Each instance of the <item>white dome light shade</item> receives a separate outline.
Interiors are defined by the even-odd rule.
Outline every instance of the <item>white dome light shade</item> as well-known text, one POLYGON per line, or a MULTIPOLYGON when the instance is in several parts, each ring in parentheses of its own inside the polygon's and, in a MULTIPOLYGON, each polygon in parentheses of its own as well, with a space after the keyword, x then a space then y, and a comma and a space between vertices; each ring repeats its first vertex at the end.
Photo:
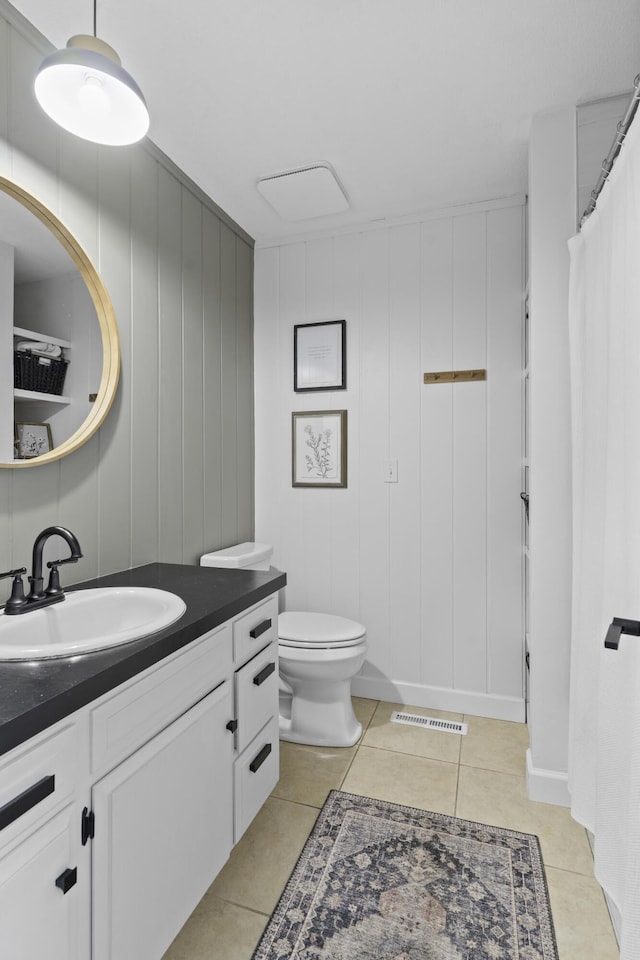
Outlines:
POLYGON ((43 110, 60 126, 79 137, 97 143, 111 145, 123 145, 137 142, 145 136, 149 127, 149 117, 143 94, 133 79, 122 67, 118 56, 110 46, 95 37, 77 34, 68 41, 67 47, 52 54, 43 61, 35 81, 35 94, 43 110))

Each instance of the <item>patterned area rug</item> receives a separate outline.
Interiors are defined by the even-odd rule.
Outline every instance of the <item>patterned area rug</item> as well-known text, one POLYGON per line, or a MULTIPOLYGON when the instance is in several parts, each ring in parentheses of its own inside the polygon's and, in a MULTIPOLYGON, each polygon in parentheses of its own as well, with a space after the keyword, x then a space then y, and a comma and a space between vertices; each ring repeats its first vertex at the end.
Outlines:
POLYGON ((516 960, 558 960, 539 840, 534 836, 332 790, 253 956, 253 960, 516 960))

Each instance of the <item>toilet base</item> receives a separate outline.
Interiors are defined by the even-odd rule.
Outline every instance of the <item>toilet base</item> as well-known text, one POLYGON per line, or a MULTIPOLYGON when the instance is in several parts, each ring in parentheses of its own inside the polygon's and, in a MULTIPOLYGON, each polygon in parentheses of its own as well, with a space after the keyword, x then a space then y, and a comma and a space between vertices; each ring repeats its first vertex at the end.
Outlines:
POLYGON ((279 668, 282 697, 286 698, 280 710, 280 738, 285 741, 327 747, 352 747, 362 735, 362 727, 355 717, 351 697, 351 680, 364 664, 367 648, 366 640, 342 647, 325 647, 305 648, 293 647, 281 642, 279 646, 279 668))
POLYGON ((281 740, 303 744, 328 747, 350 747, 356 744, 362 733, 362 726, 357 720, 353 711, 348 689, 343 697, 330 702, 320 702, 306 699, 298 695, 293 699, 281 690, 280 701, 279 734, 281 740))

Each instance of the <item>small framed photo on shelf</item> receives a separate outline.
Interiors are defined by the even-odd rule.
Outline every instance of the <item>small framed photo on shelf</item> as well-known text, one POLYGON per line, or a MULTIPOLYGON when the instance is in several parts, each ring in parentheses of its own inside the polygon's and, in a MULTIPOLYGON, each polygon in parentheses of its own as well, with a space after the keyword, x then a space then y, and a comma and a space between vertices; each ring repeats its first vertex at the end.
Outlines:
POLYGON ((337 320, 306 324, 298 324, 294 326, 294 391, 298 392, 346 389, 346 320, 337 320))
POLYGON ((292 487, 320 487, 347 488, 347 410, 292 412, 292 487))
POLYGON ((46 423, 35 423, 15 422, 15 459, 32 459, 51 451, 53 447, 50 425, 46 423))

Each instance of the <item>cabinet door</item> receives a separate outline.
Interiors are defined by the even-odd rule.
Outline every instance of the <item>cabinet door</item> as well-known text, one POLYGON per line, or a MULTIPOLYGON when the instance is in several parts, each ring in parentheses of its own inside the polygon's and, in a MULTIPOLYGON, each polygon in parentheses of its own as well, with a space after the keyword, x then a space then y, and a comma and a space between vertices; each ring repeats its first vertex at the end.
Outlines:
POLYGON ((79 834, 80 817, 75 806, 70 804, 0 860, 0 955, 8 960, 31 960, 42 958, 49 960, 83 960, 87 949, 80 949, 79 941, 83 912, 88 909, 89 876, 86 867, 79 867, 73 855, 73 828, 79 834), (77 869, 75 879, 72 870, 77 869))
POLYGON ((93 960, 159 960, 227 859, 232 845, 232 783, 233 737, 225 727, 231 716, 231 689, 227 680, 103 779, 92 789, 96 828, 92 854, 93 884, 92 892, 93 960))

